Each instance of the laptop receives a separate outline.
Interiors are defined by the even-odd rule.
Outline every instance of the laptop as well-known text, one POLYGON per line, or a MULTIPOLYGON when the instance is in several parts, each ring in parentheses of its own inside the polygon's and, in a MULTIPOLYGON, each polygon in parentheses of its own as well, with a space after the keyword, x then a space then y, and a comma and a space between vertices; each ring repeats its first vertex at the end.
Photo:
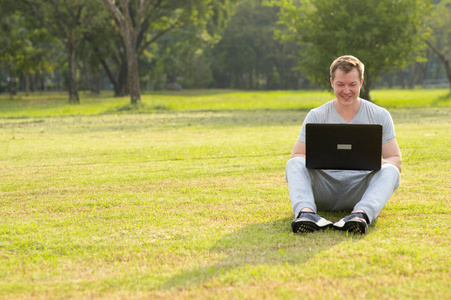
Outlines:
POLYGON ((376 124, 350 124, 310 123, 306 125, 306 167, 309 169, 330 169, 353 170, 379 170, 381 166, 382 142, 382 125, 376 124))

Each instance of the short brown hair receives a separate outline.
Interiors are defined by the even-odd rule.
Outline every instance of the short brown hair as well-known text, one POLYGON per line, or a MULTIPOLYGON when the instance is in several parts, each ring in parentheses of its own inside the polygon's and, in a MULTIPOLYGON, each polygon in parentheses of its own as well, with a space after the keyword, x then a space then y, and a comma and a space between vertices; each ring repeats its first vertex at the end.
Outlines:
POLYGON ((333 80, 335 76, 335 70, 340 69, 346 73, 348 73, 354 68, 358 69, 360 79, 362 80, 364 76, 364 64, 357 58, 351 55, 347 55, 339 57, 333 61, 330 67, 330 75, 333 80))

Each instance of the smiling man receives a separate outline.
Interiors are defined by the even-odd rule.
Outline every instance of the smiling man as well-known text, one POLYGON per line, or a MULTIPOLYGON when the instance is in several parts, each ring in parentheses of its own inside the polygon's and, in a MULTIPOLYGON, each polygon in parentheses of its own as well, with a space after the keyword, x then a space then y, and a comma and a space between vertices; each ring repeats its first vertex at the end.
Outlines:
POLYGON ((330 66, 330 80, 336 99, 310 111, 303 122, 299 136, 294 146, 290 159, 287 163, 286 172, 290 198, 295 218, 291 224, 293 232, 310 232, 331 227, 340 230, 365 234, 369 225, 378 215, 400 183, 401 161, 401 153, 395 138, 394 124, 388 111, 366 100, 359 98, 360 90, 364 81, 364 65, 356 57, 348 55, 337 58, 330 66), (305 126, 309 123, 382 124, 383 129, 382 138, 382 168, 377 171, 328 170, 321 170, 307 169, 305 165, 305 126), (335 223, 330 222, 316 214, 317 210, 326 211, 349 211, 352 213, 335 223))

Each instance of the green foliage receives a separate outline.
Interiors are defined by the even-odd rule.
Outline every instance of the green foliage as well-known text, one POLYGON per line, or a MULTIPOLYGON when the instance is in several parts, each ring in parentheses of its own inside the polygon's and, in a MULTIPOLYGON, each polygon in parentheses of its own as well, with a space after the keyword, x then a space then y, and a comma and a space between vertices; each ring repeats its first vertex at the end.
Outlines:
POLYGON ((335 58, 341 55, 351 54, 362 60, 366 67, 366 78, 363 90, 364 94, 369 94, 371 84, 377 77, 381 71, 397 70, 405 67, 419 56, 419 51, 425 48, 422 42, 421 28, 424 16, 428 9, 428 1, 418 0, 395 1, 389 0, 369 0, 365 1, 351 0, 338 1, 330 0, 319 0, 315 1, 303 1, 301 5, 296 5, 291 1, 276 1, 281 7, 281 20, 289 29, 288 35, 302 44, 300 67, 306 72, 311 80, 326 87, 331 86, 326 78, 330 64, 335 58))
MULTIPOLYGON (((434 9, 428 10, 428 1, 405 0, 401 1, 355 1, 251 0, 161 0, 129 1, 132 23, 138 25, 138 17, 142 21, 136 36, 140 84, 150 90, 164 89, 176 80, 185 88, 202 88, 206 87, 256 89, 294 89, 324 86, 329 88, 328 65, 337 55, 348 53, 355 54, 365 62, 367 70, 364 92, 368 92, 380 73, 384 77, 378 80, 393 83, 384 75, 404 67, 414 60, 425 62, 421 34, 449 59, 449 0, 433 0, 434 9), (427 29, 418 30, 425 14, 427 29), (136 10, 141 4, 148 9, 141 14, 136 10)), ((116 96, 120 97, 128 94, 126 52, 115 22, 100 1, 86 1, 0 0, 2 31, 0 48, 2 65, 2 78, 27 78, 26 73, 43 74, 55 69, 55 74, 33 78, 33 83, 50 81, 60 88, 74 87, 77 83, 84 90, 93 82, 105 82, 97 85, 97 90, 113 85, 116 96), (68 41, 71 32, 77 61, 72 65, 61 46, 68 41), (67 80, 68 75, 73 76, 77 81, 67 80)), ((429 58, 429 64, 412 65, 403 73, 409 73, 410 87, 422 83, 423 78, 432 79, 442 76, 443 66, 437 71, 437 64, 429 58)), ((399 72, 399 85, 406 76, 399 72)), ((24 89, 24 82, 20 82, 20 88, 24 89)), ((120 7, 119 1, 114 2, 120 7)))
POLYGON ((443 0, 441 1, 433 1, 435 4, 430 14, 427 15, 426 22, 426 30, 429 35, 425 40, 428 45, 439 58, 443 65, 451 88, 451 0, 443 0))
POLYGON ((260 89, 295 89, 299 87, 300 73, 292 69, 296 63, 297 49, 296 44, 283 44, 274 39, 274 31, 278 26, 277 7, 262 6, 259 0, 248 0, 239 2, 236 14, 232 17, 221 41, 214 47, 213 54, 215 59, 212 66, 213 73, 215 80, 215 86, 223 88, 260 89))
MULTIPOLYGON (((208 50, 218 39, 227 22, 229 16, 233 7, 234 0, 211 0, 179 1, 169 0, 157 1, 149 0, 144 2, 130 1, 130 8, 132 12, 129 17, 129 25, 125 26, 133 31, 127 34, 117 26, 110 28, 116 31, 115 37, 122 36, 123 42, 128 34, 137 38, 134 44, 136 49, 129 49, 128 51, 135 51, 140 63, 139 73, 141 80, 149 89, 158 89, 165 88, 168 83, 175 84, 175 77, 186 77, 183 83, 190 87, 207 87, 210 80, 208 56, 201 55, 208 50)), ((127 51, 123 49, 126 43, 115 42, 116 46, 108 53, 99 49, 97 54, 115 87, 116 96, 121 96, 126 94, 124 82, 128 79, 124 72, 130 68, 123 65, 132 58, 126 56, 127 51), (121 72, 115 77, 111 72, 112 67, 121 72), (105 53, 105 57, 100 52, 105 53)), ((98 31, 96 39, 104 39, 105 35, 98 31)), ((118 11, 125 11, 118 2, 117 7, 118 11)))
POLYGON ((442 50, 443 54, 444 52, 448 58, 451 58, 451 0, 442 0, 433 6, 433 8, 426 18, 426 31, 429 33, 428 40, 432 41, 437 48, 442 50))
MULTIPOLYGON (((23 14, 16 10, 10 10, 11 14, 1 16, 0 33, 0 62, 4 69, 6 69, 10 78, 10 85, 15 82, 17 76, 22 73, 28 78, 29 75, 34 73, 53 70, 55 66, 51 59, 51 55, 54 54, 53 48, 51 42, 52 40, 47 30, 33 27, 26 19, 23 14)), ((15 89, 10 86, 10 93, 15 94, 15 89)))
POLYGON ((55 1, 31 0, 19 0, 25 6, 21 8, 23 15, 32 20, 42 28, 44 28, 55 38, 61 41, 65 48, 67 56, 68 70, 68 78, 69 102, 74 103, 80 103, 78 92, 77 79, 77 62, 76 57, 78 45, 84 37, 84 32, 89 31, 91 22, 99 9, 99 4, 95 1, 88 1, 84 0, 74 1, 67 1, 59 0, 55 1))
POLYGON ((185 26, 181 28, 174 29, 170 34, 163 36, 147 50, 141 60, 142 72, 141 74, 143 82, 147 81, 148 90, 159 90, 169 88, 168 82, 174 86, 180 84, 185 88, 208 88, 212 81, 212 77, 210 69, 211 59, 211 50, 213 46, 217 41, 217 36, 210 35, 206 29, 199 29, 194 26, 185 26))

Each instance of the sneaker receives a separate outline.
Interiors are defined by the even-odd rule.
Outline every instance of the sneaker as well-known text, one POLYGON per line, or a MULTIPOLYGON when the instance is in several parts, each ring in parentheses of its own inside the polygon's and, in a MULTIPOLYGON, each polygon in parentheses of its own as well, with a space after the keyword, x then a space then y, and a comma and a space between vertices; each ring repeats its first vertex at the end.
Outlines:
POLYGON ((370 224, 368 217, 365 213, 360 212, 356 213, 352 213, 352 214, 345 217, 339 221, 333 224, 333 227, 338 230, 351 232, 354 233, 366 234, 368 227, 369 222, 370 224))
POLYGON ((301 212, 296 219, 293 220, 291 224, 292 230, 295 233, 302 232, 300 233, 313 232, 316 230, 324 229, 328 228, 332 226, 332 222, 329 221, 321 217, 317 214, 313 212, 301 212))

